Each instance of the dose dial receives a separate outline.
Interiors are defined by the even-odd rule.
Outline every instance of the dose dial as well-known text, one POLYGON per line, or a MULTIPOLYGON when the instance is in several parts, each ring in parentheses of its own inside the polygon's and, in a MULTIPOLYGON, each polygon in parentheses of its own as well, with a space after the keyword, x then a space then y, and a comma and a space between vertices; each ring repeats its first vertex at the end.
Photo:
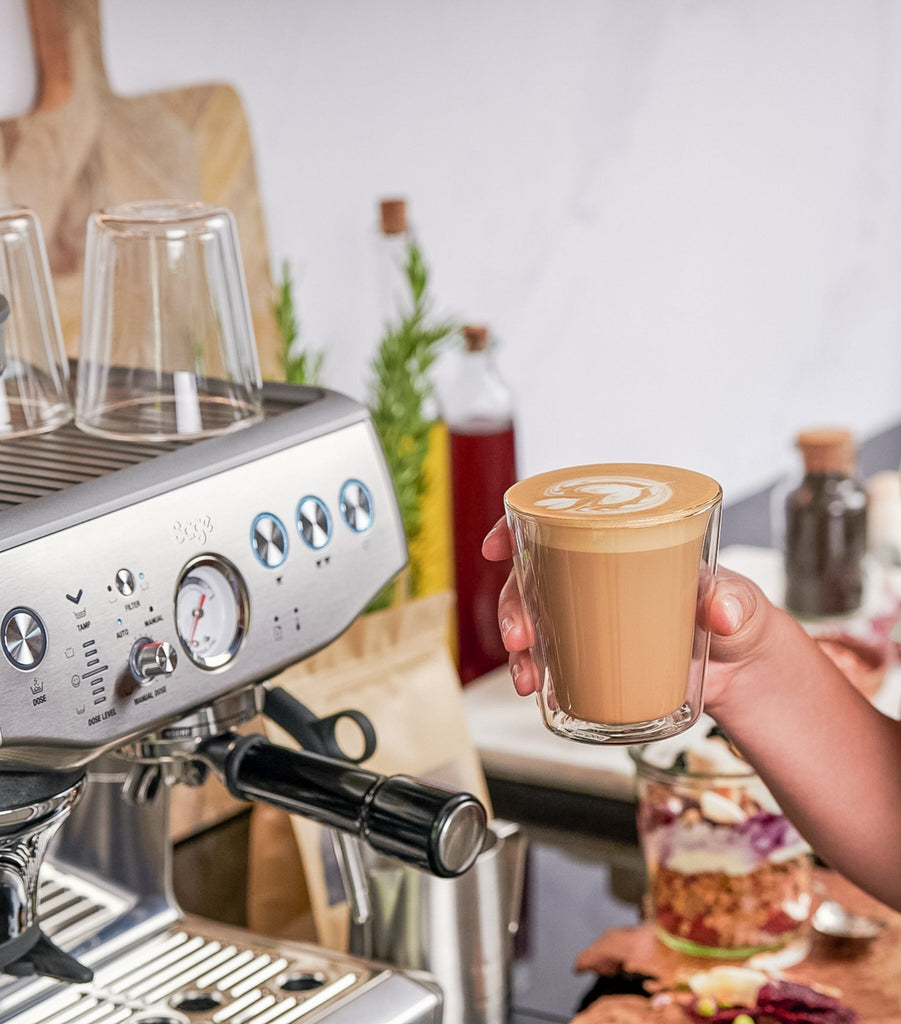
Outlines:
POLYGON ((0 628, 0 645, 9 661, 18 669, 25 670, 33 669, 42 661, 47 648, 47 635, 42 622, 35 612, 25 607, 17 607, 8 612, 3 619, 0 628))
POLYGON ((213 555, 197 557, 185 567, 178 584, 176 594, 176 627, 181 644, 190 659, 201 668, 210 669, 222 667, 232 660, 240 646, 246 631, 248 619, 248 602, 246 588, 237 570, 225 559, 213 555))

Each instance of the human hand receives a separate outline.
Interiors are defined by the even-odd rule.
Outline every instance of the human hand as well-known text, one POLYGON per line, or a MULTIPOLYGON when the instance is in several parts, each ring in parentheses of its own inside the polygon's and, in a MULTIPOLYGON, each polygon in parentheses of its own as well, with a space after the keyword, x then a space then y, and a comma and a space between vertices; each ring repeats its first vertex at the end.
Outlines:
MULTIPOLYGON (((512 568, 500 594, 498 604, 498 622, 504 646, 509 655, 508 662, 515 689, 523 697, 540 689, 539 672, 530 652, 534 639, 532 625, 523 605, 514 572, 512 568)), ((513 558, 512 538, 505 517, 501 517, 483 540, 482 553, 488 561, 501 561, 513 558)))
MULTIPOLYGON (((733 678, 762 654, 769 624, 774 615, 780 614, 751 580, 721 567, 717 573, 716 580, 699 612, 699 624, 711 632, 710 654, 705 684, 705 705, 713 711, 733 678)), ((515 576, 512 569, 498 600, 498 622, 516 692, 523 697, 540 689, 539 672, 530 652, 534 639, 532 625, 523 606, 515 576)), ((513 557, 512 539, 505 518, 501 517, 485 538, 482 547, 483 556, 489 561, 502 561, 513 557)))

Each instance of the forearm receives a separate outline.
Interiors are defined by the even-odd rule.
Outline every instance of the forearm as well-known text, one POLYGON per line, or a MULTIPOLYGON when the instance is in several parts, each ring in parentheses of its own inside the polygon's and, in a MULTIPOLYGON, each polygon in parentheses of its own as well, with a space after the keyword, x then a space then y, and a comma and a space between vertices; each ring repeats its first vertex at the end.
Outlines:
POLYGON ((717 688, 709 711, 762 777, 783 809, 825 862, 866 887, 885 902, 901 910, 901 724, 879 712, 851 686, 830 660, 790 617, 774 610, 769 617, 764 656, 734 667, 729 685, 717 688))

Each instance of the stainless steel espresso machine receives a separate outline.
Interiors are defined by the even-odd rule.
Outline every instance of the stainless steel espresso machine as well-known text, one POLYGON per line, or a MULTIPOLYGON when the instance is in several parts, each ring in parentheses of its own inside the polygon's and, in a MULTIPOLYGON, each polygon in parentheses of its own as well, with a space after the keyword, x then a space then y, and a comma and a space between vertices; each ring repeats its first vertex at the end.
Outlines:
POLYGON ((390 478, 365 408, 343 396, 319 389, 266 384, 264 421, 237 432, 191 443, 140 444, 91 438, 70 425, 45 434, 0 441, 0 1006, 0 1020, 32 1024, 343 1024, 438 1024, 442 993, 430 978, 307 945, 278 942, 186 916, 172 899, 167 787, 218 775, 236 797, 267 801, 356 836, 378 850, 450 878, 469 868, 481 848, 486 812, 474 797, 402 777, 381 777, 347 760, 282 748, 237 728, 264 709, 274 675, 337 637, 405 563, 406 550, 390 478))

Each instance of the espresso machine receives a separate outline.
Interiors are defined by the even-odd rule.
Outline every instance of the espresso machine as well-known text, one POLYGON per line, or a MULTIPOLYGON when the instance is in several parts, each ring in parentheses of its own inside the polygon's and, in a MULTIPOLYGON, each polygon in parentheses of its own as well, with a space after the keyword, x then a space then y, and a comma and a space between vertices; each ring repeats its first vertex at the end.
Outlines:
POLYGON ((405 542, 389 474, 365 407, 340 394, 316 388, 266 384, 264 420, 237 432, 201 440, 153 444, 93 438, 70 425, 42 434, 0 441, 0 1005, 0 1020, 27 1024, 345 1024, 440 1024, 442 995, 432 978, 309 945, 272 940, 184 914, 172 896, 168 808, 169 786, 201 783, 213 773, 239 798, 265 801, 312 818, 383 852, 446 878, 465 872, 481 850, 487 816, 475 797, 405 777, 383 777, 335 754, 334 722, 290 701, 277 690, 277 673, 337 638, 406 562, 405 542), (241 727, 271 706, 305 749, 283 749, 241 727))

